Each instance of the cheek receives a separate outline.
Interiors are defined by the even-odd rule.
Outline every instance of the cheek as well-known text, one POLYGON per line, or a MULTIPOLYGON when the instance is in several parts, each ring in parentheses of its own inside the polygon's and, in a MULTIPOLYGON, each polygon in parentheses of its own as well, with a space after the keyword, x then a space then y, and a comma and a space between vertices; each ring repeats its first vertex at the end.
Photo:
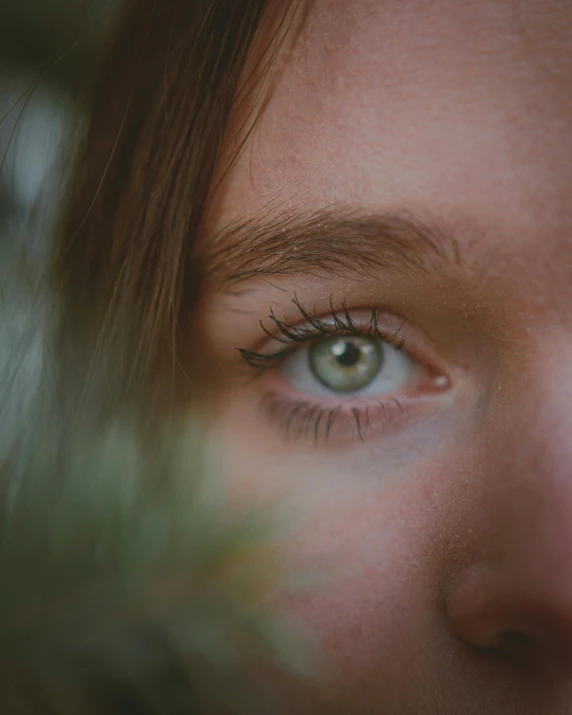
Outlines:
POLYGON ((426 460, 401 473, 392 473, 388 478, 375 476, 375 465, 358 450, 354 459, 325 453, 299 455, 293 450, 276 452, 243 433, 240 439, 227 432, 227 464, 233 501, 250 507, 255 504, 276 508, 289 530, 279 546, 280 555, 293 571, 317 573, 319 583, 304 593, 279 596, 280 609, 310 629, 315 636, 336 681, 342 680, 349 687, 351 682, 391 683, 399 679, 401 671, 411 668, 411 657, 435 643, 437 610, 438 572, 432 552, 435 545, 430 535, 436 531, 434 523, 450 472, 426 460))
MULTIPOLYGON (((434 587, 424 536, 429 532, 422 497, 396 485, 379 484, 373 489, 367 487, 328 497, 326 487, 310 508, 307 503, 305 508, 307 519, 303 528, 283 546, 289 561, 296 565, 317 569, 321 577, 319 586, 305 594, 284 599, 284 608, 314 632, 335 669, 347 680, 353 678, 361 680, 374 673, 383 680, 394 679, 418 646, 420 629, 426 630, 430 621, 434 587)), ((360 476, 347 474, 348 480, 360 476)))

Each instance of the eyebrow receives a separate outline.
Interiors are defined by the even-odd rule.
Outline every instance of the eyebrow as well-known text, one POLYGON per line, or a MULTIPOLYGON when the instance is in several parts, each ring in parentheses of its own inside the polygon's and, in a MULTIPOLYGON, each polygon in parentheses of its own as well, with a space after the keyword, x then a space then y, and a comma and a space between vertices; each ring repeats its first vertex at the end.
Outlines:
POLYGON ((284 211, 265 218, 249 218, 222 226, 208 241, 205 263, 207 282, 228 289, 233 288, 255 278, 307 274, 319 276, 330 275, 371 277, 381 270, 405 273, 435 271, 450 263, 459 264, 461 260, 459 246, 453 234, 432 220, 423 220, 413 212, 405 209, 384 213, 375 213, 333 208, 305 214, 284 211))

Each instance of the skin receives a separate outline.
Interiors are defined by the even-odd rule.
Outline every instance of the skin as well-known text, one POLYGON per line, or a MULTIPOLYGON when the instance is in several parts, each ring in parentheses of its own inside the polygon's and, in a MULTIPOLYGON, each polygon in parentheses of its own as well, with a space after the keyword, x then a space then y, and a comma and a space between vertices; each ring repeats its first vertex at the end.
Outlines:
MULTIPOLYGON (((294 568, 319 567, 326 576, 323 585, 307 594, 280 598, 285 611, 311 628, 328 657, 329 673, 315 683, 284 688, 293 712, 398 715, 430 713, 563 715, 572 711, 572 379, 572 3, 567 0, 353 0, 317 0, 282 71, 267 108, 216 198, 215 229, 237 219, 268 216, 277 200, 294 212, 340 205, 373 212, 407 208, 455 236, 460 257, 423 273, 374 271, 374 275, 288 275, 250 281, 233 295, 219 285, 205 297, 205 333, 214 367, 230 367, 217 404, 217 422, 234 496, 248 504, 279 504, 293 526, 283 549, 294 568), (338 426, 330 440, 284 439, 277 423, 262 410, 259 399, 271 389, 294 392, 278 368, 246 382, 236 347, 264 350, 269 306, 295 323, 305 323, 290 303, 294 294, 325 318, 345 302, 358 316, 378 305, 388 325, 403 316, 408 348, 447 380, 439 390, 417 384, 399 415, 373 423, 361 441, 347 422, 338 426)), ((349 398, 333 395, 336 405, 349 398)))

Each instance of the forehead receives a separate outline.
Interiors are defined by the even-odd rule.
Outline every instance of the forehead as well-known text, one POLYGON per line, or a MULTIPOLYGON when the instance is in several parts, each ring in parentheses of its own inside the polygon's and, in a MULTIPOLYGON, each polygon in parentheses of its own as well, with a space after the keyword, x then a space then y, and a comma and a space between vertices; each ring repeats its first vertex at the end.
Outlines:
POLYGON ((481 222, 497 241, 521 250, 530 245, 558 253, 567 248, 572 223, 571 194, 572 180, 572 2, 565 0, 376 0, 317 0, 284 68, 270 102, 225 185, 219 213, 223 221, 259 214, 275 203, 306 208, 341 204, 379 211, 405 206, 448 218, 481 222))

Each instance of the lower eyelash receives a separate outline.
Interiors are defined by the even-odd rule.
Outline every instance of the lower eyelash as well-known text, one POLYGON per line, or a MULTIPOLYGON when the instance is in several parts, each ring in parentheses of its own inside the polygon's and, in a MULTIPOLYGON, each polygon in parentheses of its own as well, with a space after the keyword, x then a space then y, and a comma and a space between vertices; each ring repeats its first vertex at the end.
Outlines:
POLYGON ((278 429, 286 440, 299 440, 312 441, 315 446, 322 439, 328 442, 335 427, 342 421, 348 422, 356 439, 362 442, 374 422, 389 422, 391 411, 396 410, 402 411, 402 405, 397 399, 393 398, 385 402, 379 401, 369 404, 361 403, 350 406, 326 406, 301 400, 293 400, 273 392, 262 396, 261 405, 270 418, 278 421, 278 429))

